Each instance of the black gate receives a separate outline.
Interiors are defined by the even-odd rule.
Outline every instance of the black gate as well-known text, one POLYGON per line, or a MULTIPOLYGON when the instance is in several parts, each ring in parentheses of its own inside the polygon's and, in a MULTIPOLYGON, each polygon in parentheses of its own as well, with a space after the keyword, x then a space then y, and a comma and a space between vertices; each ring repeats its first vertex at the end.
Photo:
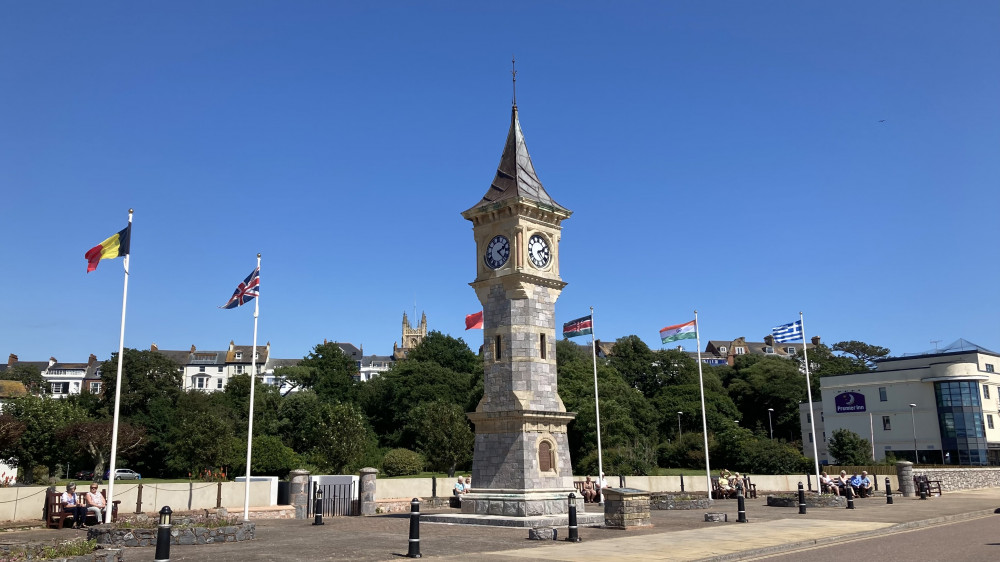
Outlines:
POLYGON ((317 490, 322 491, 322 516, 355 516, 360 515, 360 501, 357 495, 357 489, 354 483, 346 484, 319 484, 313 481, 312 493, 307 504, 307 517, 313 516, 317 490))

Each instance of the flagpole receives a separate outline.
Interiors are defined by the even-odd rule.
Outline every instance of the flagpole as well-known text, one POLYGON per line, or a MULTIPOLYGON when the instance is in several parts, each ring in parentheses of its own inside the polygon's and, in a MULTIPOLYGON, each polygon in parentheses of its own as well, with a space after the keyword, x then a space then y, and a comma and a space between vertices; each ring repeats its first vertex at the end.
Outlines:
POLYGON ((811 432, 813 437, 813 445, 815 472, 816 476, 817 488, 821 494, 822 491, 819 485, 820 479, 817 442, 819 437, 816 433, 815 424, 815 418, 813 406, 807 349, 806 330, 805 332, 803 314, 800 310, 800 324, 802 331, 803 350, 806 380, 807 384, 807 395, 809 403, 811 432))
MULTIPOLYGON (((245 492, 244 511, 243 517, 244 521, 248 521, 251 469, 251 458, 253 427, 256 370, 258 319, 260 298, 258 289, 258 295, 255 299, 252 363, 250 376, 251 380, 249 413, 247 447, 245 492)), ((261 257, 261 253, 257 253, 257 271, 259 280, 259 273, 261 257)))
POLYGON ((705 457, 706 483, 710 501, 711 499, 711 493, 712 489, 711 480, 711 475, 707 434, 707 419, 704 390, 702 362, 700 348, 700 324, 698 320, 698 311, 694 310, 695 320, 699 381, 702 417, 703 421, 703 438, 705 457))
MULTIPOLYGON (((130 243, 129 250, 124 257, 123 263, 124 267, 124 276, 123 299, 120 332, 120 342, 119 346, 113 419, 112 438, 110 458, 108 491, 106 503, 109 507, 113 505, 117 450, 120 404, 121 382, 122 376, 126 310, 130 262, 130 243)), ((129 243, 131 240, 131 230, 133 209, 129 209, 128 228, 129 243)), ((110 517, 110 510, 105 518, 110 517)))
MULTIPOLYGON (((596 337, 594 325, 594 309, 591 305, 590 309, 591 313, 592 352, 593 360, 594 385, 595 395, 595 408, 597 436, 598 468, 598 474, 599 486, 603 481, 603 471, 600 420, 598 386, 596 358, 596 337)), ((600 500, 603 505, 603 493, 600 500)))

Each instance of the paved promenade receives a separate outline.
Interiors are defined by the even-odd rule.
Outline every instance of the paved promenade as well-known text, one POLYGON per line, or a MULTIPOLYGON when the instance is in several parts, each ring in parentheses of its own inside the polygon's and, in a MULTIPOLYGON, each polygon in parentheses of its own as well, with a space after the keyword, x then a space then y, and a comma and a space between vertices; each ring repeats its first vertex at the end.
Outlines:
MULTIPOLYGON (((1000 516, 992 514, 1000 505, 1000 489, 948 493, 926 500, 896 497, 894 505, 886 505, 884 496, 856 500, 857 509, 829 508, 810 508, 806 515, 799 515, 797 508, 766 508, 763 497, 747 501, 748 524, 736 523, 736 500, 718 500, 712 510, 729 514, 729 523, 704 523, 705 510, 652 512, 653 527, 630 531, 590 528, 580 528, 581 543, 527 540, 528 530, 424 523, 421 527, 421 552, 424 558, 497 561, 540 560, 742 560, 821 545, 877 536, 966 519, 1000 516)), ((171 547, 171 561, 352 560, 398 560, 407 553, 408 514, 367 517, 326 518, 323 526, 311 526, 311 520, 262 520, 257 522, 257 540, 251 542, 171 547)), ((0 532, 0 542, 40 541, 84 535, 80 530, 40 530, 0 532)), ((153 560, 153 548, 132 548, 125 551, 125 561, 153 560)), ((561 540, 567 529, 558 529, 561 540)))

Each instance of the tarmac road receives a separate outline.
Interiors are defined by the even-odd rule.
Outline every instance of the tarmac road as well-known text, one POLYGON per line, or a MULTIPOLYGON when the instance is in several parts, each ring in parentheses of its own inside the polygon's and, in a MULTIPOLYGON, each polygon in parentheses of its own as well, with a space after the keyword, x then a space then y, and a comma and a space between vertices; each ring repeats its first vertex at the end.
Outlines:
POLYGON ((990 515, 985 517, 893 534, 878 538, 854 541, 823 547, 810 548, 778 556, 753 558, 770 562, 797 562, 806 559, 812 562, 843 562, 850 559, 923 561, 932 560, 950 560, 968 562, 992 562, 1000 560, 1000 515, 990 515))

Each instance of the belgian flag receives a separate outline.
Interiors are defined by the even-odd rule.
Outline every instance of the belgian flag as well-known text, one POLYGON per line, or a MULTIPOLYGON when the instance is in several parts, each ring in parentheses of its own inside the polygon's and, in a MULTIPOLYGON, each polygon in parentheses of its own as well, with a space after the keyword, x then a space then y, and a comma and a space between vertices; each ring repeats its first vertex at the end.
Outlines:
POLYGON ((95 271, 101 259, 111 259, 128 255, 129 253, 131 220, 126 228, 111 236, 98 245, 86 252, 85 256, 88 262, 87 272, 95 271))

